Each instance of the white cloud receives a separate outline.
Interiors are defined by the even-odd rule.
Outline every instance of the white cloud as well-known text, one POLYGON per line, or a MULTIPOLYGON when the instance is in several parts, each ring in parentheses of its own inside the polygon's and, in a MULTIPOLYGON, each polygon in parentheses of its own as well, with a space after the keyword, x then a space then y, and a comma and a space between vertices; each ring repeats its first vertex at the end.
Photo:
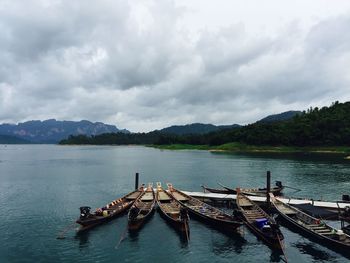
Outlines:
POLYGON ((147 131, 175 124, 198 122, 219 124, 248 123, 270 114, 292 109, 305 109, 311 106, 322 106, 336 100, 344 101, 350 98, 350 78, 348 72, 350 65, 350 41, 347 30, 350 26, 350 2, 338 1, 330 6, 328 1, 298 1, 291 3, 276 1, 241 1, 198 2, 194 1, 114 1, 110 0, 94 1, 46 1, 32 0, 24 5, 22 1, 13 1, 0 2, 0 122, 17 122, 26 120, 51 118, 73 120, 85 119, 108 122, 135 131, 147 131))

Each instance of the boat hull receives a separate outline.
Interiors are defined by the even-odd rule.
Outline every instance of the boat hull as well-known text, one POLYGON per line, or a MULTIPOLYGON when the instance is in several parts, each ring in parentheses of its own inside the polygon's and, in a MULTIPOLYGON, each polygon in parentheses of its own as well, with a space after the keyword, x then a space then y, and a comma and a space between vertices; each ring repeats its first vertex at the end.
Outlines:
POLYGON ((170 193, 174 198, 176 200, 183 206, 187 208, 190 214, 195 218, 214 227, 227 233, 235 233, 238 227, 242 226, 242 222, 235 221, 232 216, 225 213, 218 209, 208 205, 199 200, 189 196, 185 194, 178 190, 172 188, 170 193), (192 207, 195 202, 199 207, 203 207, 203 211, 205 207, 210 207, 209 211, 210 210, 218 214, 221 218, 217 217, 213 217, 205 214, 207 212, 205 211, 200 212, 200 210, 197 211, 194 209, 192 207), (181 196, 185 197, 186 201, 180 201, 174 196, 177 192, 181 196))
POLYGON ((182 234, 186 234, 187 231, 189 234, 189 226, 188 221, 190 220, 181 221, 183 220, 176 220, 171 217, 166 213, 158 206, 158 209, 157 209, 161 217, 170 225, 177 231, 182 234))
POLYGON ((200 221, 208 224, 215 228, 225 232, 226 233, 236 233, 238 227, 242 226, 242 223, 237 221, 227 221, 215 219, 204 215, 198 212, 187 207, 189 209, 189 213, 196 219, 200 221))
POLYGON ((138 197, 138 199, 134 202, 132 206, 129 210, 128 217, 128 227, 129 231, 136 231, 142 228, 142 227, 151 217, 154 213, 154 209, 156 201, 155 198, 155 194, 153 189, 150 184, 146 191, 138 197), (136 210, 138 211, 136 215, 132 214, 136 210))
POLYGON ((273 249, 278 250, 283 250, 283 244, 282 242, 284 238, 278 227, 276 223, 266 212, 262 210, 262 208, 257 205, 246 196, 240 193, 238 193, 236 201, 237 206, 239 209, 240 216, 246 225, 249 229, 257 238, 261 240, 268 246, 273 249), (266 232, 267 231, 263 232, 263 226, 258 226, 259 222, 257 222, 258 218, 259 220, 263 219, 265 220, 264 224, 268 225, 270 231, 266 232), (273 232, 272 226, 277 226, 273 232))
MULTIPOLYGON (((218 189, 210 188, 203 186, 203 188, 204 190, 212 193, 227 194, 237 194, 237 191, 234 189, 227 187, 223 186, 224 189, 218 189)), ((266 189, 241 189, 241 192, 246 195, 261 196, 265 196, 267 191, 266 189)), ((277 196, 280 195, 283 189, 283 188, 276 187, 270 189, 270 192, 277 196)))
POLYGON ((344 244, 325 237, 320 235, 318 235, 306 228, 302 226, 286 215, 279 213, 279 215, 282 219, 286 226, 292 230, 311 240, 316 242, 329 248, 330 249, 340 253, 345 256, 349 257, 350 259, 350 246, 344 244))
MULTIPOLYGON (((84 221, 86 222, 79 221, 79 219, 75 222, 81 225, 79 229, 76 231, 79 233, 93 228, 102 224, 110 221, 126 213, 127 207, 126 209, 120 212, 113 215, 114 216, 103 217, 100 219, 92 220, 89 222, 84 221)), ((131 206, 130 204, 129 208, 131 206)))
POLYGON ((134 220, 128 220, 128 230, 131 231, 137 231, 141 229, 144 225, 147 221, 148 222, 154 213, 154 209, 152 209, 150 213, 149 213, 144 217, 142 219, 134 220))
MULTIPOLYGON (((134 195, 138 196, 141 195, 141 191, 139 190, 131 193, 117 200, 117 203, 115 203, 115 210, 112 210, 112 212, 106 216, 100 215, 96 215, 96 211, 94 214, 90 214, 87 218, 81 219, 83 218, 78 218, 75 222, 82 226, 76 231, 78 232, 82 232, 84 231, 95 227, 111 220, 125 213, 132 205, 136 199, 135 197, 135 200, 128 200, 127 197, 134 195)), ((113 205, 109 208, 113 209, 113 205)))
POLYGON ((279 240, 274 238, 270 238, 262 234, 256 227, 249 223, 250 222, 245 221, 246 225, 253 234, 259 239, 263 241, 267 245, 271 248, 275 250, 282 250, 281 244, 279 240))

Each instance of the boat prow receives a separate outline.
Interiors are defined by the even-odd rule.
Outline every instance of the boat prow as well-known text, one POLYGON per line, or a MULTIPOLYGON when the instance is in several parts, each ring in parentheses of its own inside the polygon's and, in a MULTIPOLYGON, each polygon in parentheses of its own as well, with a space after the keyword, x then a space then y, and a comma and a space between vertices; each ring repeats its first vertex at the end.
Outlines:
POLYGON ((135 201, 142 193, 144 189, 142 185, 139 189, 132 192, 120 198, 114 200, 102 207, 97 209, 92 213, 90 213, 91 207, 87 206, 80 207, 80 217, 75 221, 82 226, 77 230, 78 233, 92 228, 103 223, 108 221, 124 213, 135 201))
POLYGON ((169 223, 178 231, 184 234, 187 240, 189 240, 189 221, 188 210, 186 207, 182 206, 180 202, 176 200, 173 196, 163 189, 160 182, 157 182, 157 189, 156 198, 158 206, 158 210, 161 216, 169 223))
POLYGON ((174 188, 173 188, 172 184, 168 184, 168 192, 182 205, 188 209, 190 214, 198 219, 203 221, 209 224, 226 232, 235 232, 237 228, 241 226, 242 222, 237 220, 233 216, 226 213, 217 208, 214 207, 188 195, 174 188))
POLYGON ((152 184, 149 184, 147 188, 136 200, 131 207, 128 214, 128 228, 129 230, 134 231, 140 229, 143 224, 150 218, 154 209, 156 201, 155 195, 152 184))

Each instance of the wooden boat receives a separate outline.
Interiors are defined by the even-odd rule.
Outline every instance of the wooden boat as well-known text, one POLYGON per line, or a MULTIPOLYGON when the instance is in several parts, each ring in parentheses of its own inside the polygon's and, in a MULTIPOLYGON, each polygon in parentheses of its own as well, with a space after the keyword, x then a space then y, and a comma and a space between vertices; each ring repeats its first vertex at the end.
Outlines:
POLYGON ((126 211, 143 192, 144 190, 142 185, 139 189, 132 192, 118 199, 112 201, 105 206, 97 209, 94 213, 90 213, 91 208, 87 206, 80 207, 80 217, 75 221, 82 226, 77 231, 80 232, 86 230, 103 223, 112 219, 116 217, 126 211))
MULTIPOLYGON (((265 196, 268 189, 264 188, 244 188, 239 190, 244 194, 246 195, 265 196)), ((223 189, 216 189, 203 186, 202 187, 204 190, 212 193, 231 194, 237 194, 237 193, 236 189, 230 188, 226 186, 219 184, 221 185, 223 189)), ((276 181, 276 186, 271 188, 269 191, 275 195, 280 195, 284 187, 281 182, 282 181, 276 181)))
POLYGON ((338 251, 350 255, 350 236, 346 234, 341 230, 338 230, 330 226, 318 219, 311 216, 288 204, 282 202, 277 199, 271 194, 271 200, 273 205, 281 216, 288 224, 298 230, 302 234, 307 237, 319 242, 320 243, 326 245, 330 248, 338 251))
POLYGON ((273 218, 269 216, 266 212, 238 190, 236 202, 237 206, 239 210, 238 211, 247 227, 259 238, 263 240, 266 244, 273 248, 283 250, 283 241, 284 237, 280 230, 278 225, 273 218))
POLYGON ((187 239, 189 239, 189 219, 188 212, 187 208, 183 207, 175 198, 162 188, 161 183, 157 181, 157 189, 156 198, 160 214, 162 215, 162 217, 175 227, 175 229, 185 234, 187 239))
POLYGON ((203 185, 201 187, 203 188, 204 192, 216 193, 223 194, 236 194, 236 191, 231 191, 233 190, 223 188, 223 189, 210 188, 203 185))
POLYGON ((156 201, 155 195, 152 184, 149 184, 147 188, 137 199, 133 204, 129 211, 128 216, 128 226, 129 230, 137 230, 149 219, 153 212, 156 201))
POLYGON ((168 184, 168 192, 179 202, 189 210, 190 214, 199 219, 216 227, 229 232, 234 232, 238 227, 242 225, 242 222, 236 220, 233 216, 226 213, 197 199, 185 194, 177 189, 173 188, 172 184, 168 184))

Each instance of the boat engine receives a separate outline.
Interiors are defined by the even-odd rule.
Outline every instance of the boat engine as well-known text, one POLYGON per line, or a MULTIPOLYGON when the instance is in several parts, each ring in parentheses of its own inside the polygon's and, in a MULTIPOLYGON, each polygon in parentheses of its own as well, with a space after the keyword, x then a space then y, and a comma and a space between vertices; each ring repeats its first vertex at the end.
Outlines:
POLYGON ((80 210, 80 219, 87 219, 85 218, 89 217, 91 208, 92 207, 84 206, 79 208, 80 210))
POLYGON ((346 206, 344 209, 344 210, 341 214, 342 217, 345 218, 350 218, 350 206, 346 206))
POLYGON ((232 215, 235 219, 241 219, 243 216, 242 212, 240 210, 236 209, 234 209, 232 215))
POLYGON ((343 196, 342 194, 342 201, 349 202, 350 200, 350 196, 348 194, 344 194, 343 196))
POLYGON ((135 220, 138 215, 139 215, 140 209, 134 206, 134 207, 131 208, 129 212, 129 217, 131 220, 135 220))
POLYGON ((276 181, 275 184, 277 187, 282 188, 283 186, 281 181, 276 181))
POLYGON ((181 207, 180 210, 180 219, 183 221, 188 219, 188 212, 187 208, 183 207, 181 207))

